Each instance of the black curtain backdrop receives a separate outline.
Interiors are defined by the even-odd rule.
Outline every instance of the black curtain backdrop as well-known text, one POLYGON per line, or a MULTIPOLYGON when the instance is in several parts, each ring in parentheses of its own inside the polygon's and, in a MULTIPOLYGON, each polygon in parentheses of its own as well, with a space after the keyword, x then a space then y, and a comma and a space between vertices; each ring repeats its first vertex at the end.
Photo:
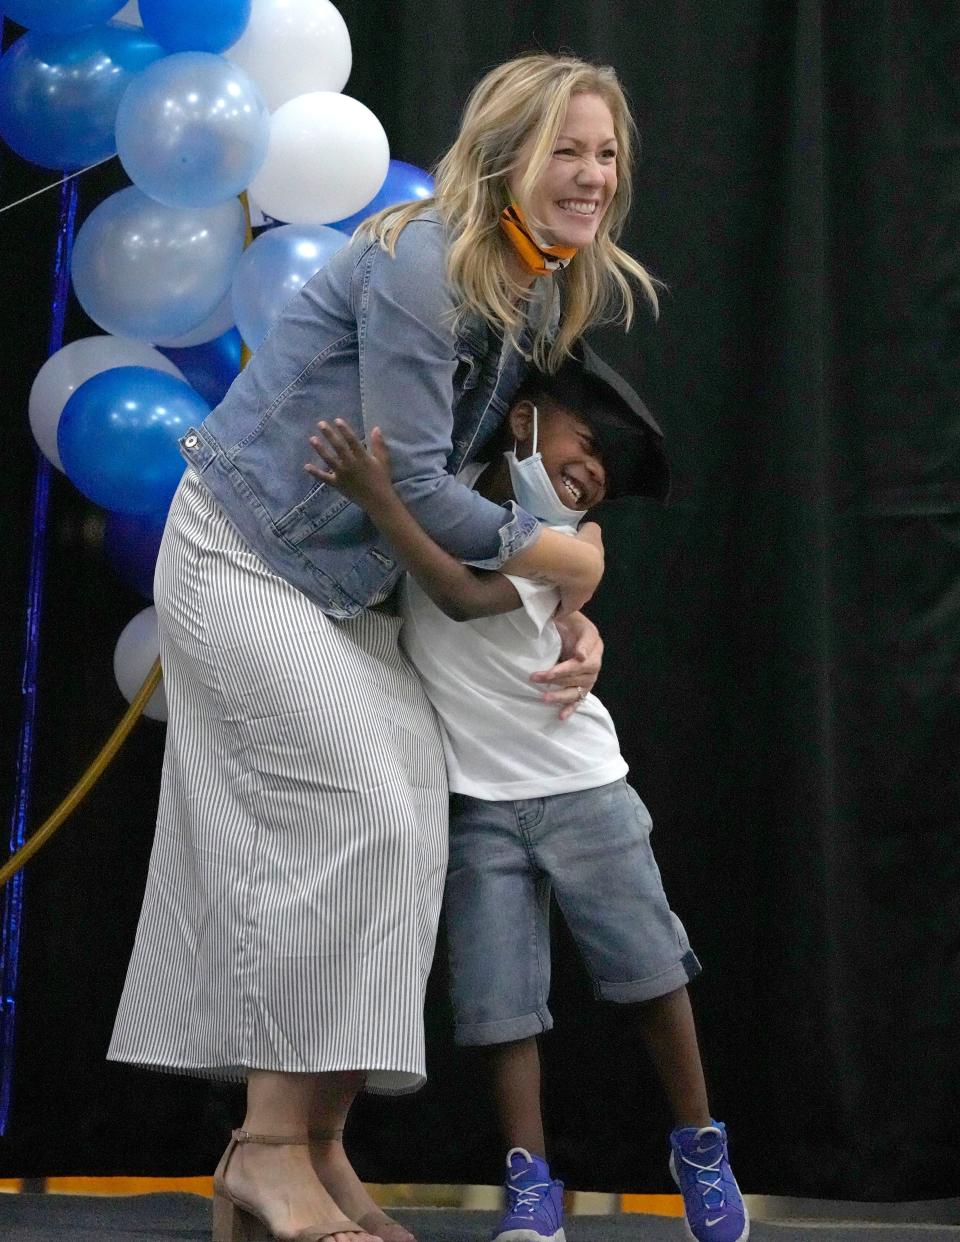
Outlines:
MULTIPOLYGON (((659 324, 599 333, 594 344, 635 382, 666 429, 677 480, 672 505, 611 509, 604 521, 609 570, 592 610, 609 644, 600 691, 616 719, 634 783, 655 816, 654 842, 667 889, 706 968, 693 990, 716 1115, 728 1121, 740 1184, 749 1192, 881 1201, 956 1195, 960 954, 957 743, 960 639, 960 411, 960 19, 954 4, 756 0, 541 3, 342 0, 356 63, 347 91, 371 106, 387 128, 394 156, 429 167, 451 141, 468 87, 491 65, 529 48, 566 49, 617 66, 634 102, 644 141, 628 247, 669 285, 659 324)), ((103 1058, 141 900, 159 778, 164 727, 145 721, 80 812, 27 870, 12 1126, 0 1145, 0 1175, 209 1172, 242 1105, 238 1091, 104 1064, 103 1058)), ((582 1189, 666 1190, 667 1107, 642 1055, 629 1011, 594 1003, 572 945, 557 927, 553 1034, 544 1041, 547 1113, 557 1174, 582 1189)), ((146 603, 115 582, 100 553, 101 516, 58 477, 53 492, 34 804, 38 824, 90 760, 124 707, 110 668, 118 631, 146 603)), ((12 792, 34 447, 25 418, 29 385, 45 355, 56 200, 52 193, 0 218, 6 308, 4 550, 1 787, 12 792)), ((363 1176, 384 1181, 498 1181, 501 1155, 479 1062, 452 1049, 441 955, 428 1001, 430 1085, 415 1098, 362 1101, 352 1125, 353 1151, 363 1176)), ((54 179, 5 156, 2 203, 54 179)), ((81 179, 81 217, 125 179, 111 165, 81 179)), ((67 339, 96 331, 74 307, 67 339)))

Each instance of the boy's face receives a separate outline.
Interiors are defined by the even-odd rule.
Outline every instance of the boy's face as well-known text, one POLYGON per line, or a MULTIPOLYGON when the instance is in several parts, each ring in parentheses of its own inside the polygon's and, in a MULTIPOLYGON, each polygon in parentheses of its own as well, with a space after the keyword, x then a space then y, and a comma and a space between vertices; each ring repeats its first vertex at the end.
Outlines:
MULTIPOLYGON (((542 403, 537 409, 537 450, 541 455, 545 470, 560 500, 569 508, 585 511, 600 503, 606 494, 606 474, 596 438, 589 424, 568 408, 542 403)), ((532 452, 534 407, 530 401, 522 401, 511 409, 509 417, 511 429, 517 442, 517 458, 522 460, 532 452)))

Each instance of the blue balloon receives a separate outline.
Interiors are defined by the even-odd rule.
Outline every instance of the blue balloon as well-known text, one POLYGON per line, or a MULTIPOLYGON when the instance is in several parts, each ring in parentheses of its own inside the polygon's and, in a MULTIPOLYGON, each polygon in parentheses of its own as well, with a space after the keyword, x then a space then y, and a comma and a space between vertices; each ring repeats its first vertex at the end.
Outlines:
POLYGON ((138 29, 121 24, 95 27, 70 34, 52 34, 30 31, 14 42, 0 60, 0 135, 20 157, 46 168, 72 170, 106 159, 116 152, 115 123, 120 100, 133 77, 164 54, 160 46, 138 29))
POLYGON ((271 117, 255 82, 243 71, 224 58, 208 52, 179 52, 155 62, 130 84, 120 104, 115 124, 118 155, 132 181, 146 194, 165 205, 177 207, 213 206, 235 196, 247 187, 266 157, 271 117))
POLYGON ((207 343, 187 348, 156 347, 178 367, 190 384, 212 408, 220 403, 240 370, 242 343, 240 334, 236 328, 232 328, 221 336, 207 343))
POLYGON ((6 15, 27 29, 53 33, 68 33, 105 22, 124 7, 125 0, 7 0, 5 7, 6 15))
POLYGON ((89 214, 77 234, 72 257, 73 289, 87 314, 109 333, 150 341, 182 336, 209 318, 226 298, 243 248, 246 226, 243 208, 236 198, 213 207, 178 209, 160 205, 132 185, 108 197, 89 214))
POLYGON ((343 233, 324 225, 283 225, 261 233, 243 253, 237 265, 233 281, 233 306, 237 326, 243 339, 251 350, 257 348, 279 317, 284 307, 309 279, 321 269, 334 253, 347 244, 347 238, 343 233))
POLYGON ((104 556, 117 576, 146 599, 153 600, 153 580, 159 548, 168 512, 162 511, 156 514, 139 515, 110 512, 106 515, 103 537, 104 556))
POLYGON ((58 447, 65 473, 79 490, 98 505, 117 512, 143 515, 156 513, 168 507, 185 468, 177 442, 190 426, 200 423, 209 411, 207 403, 183 380, 143 367, 118 367, 97 374, 76 389, 64 407, 58 430, 58 447))
POLYGON ((139 0, 139 11, 145 30, 171 52, 198 50, 217 53, 231 47, 240 37, 248 23, 251 11, 251 0, 139 0))
POLYGON ((362 210, 329 226, 350 235, 369 216, 389 206, 411 200, 433 197, 435 187, 433 178, 423 169, 399 160, 390 159, 386 179, 377 194, 362 210))

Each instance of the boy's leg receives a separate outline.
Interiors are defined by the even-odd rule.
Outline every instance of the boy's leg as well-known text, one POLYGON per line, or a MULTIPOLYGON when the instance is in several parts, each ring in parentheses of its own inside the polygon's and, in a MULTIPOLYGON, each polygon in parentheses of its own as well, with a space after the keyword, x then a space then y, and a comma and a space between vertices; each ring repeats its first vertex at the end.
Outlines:
POLYGON ((549 882, 531 863, 526 836, 542 815, 543 801, 488 802, 454 794, 451 800, 450 858, 445 893, 445 913, 456 1040, 460 1045, 481 1048, 492 1075, 498 1119, 510 1146, 506 1160, 505 1183, 507 1210, 494 1234, 494 1242, 564 1242, 561 1183, 554 1181, 543 1157, 543 1129, 540 1105, 540 1070, 536 1035, 553 1025, 547 1006, 550 974, 549 935, 549 882))
POLYGON ((491 1073, 496 1110, 503 1137, 508 1148, 518 1147, 541 1157, 546 1156, 541 1101, 541 1078, 538 1045, 535 1036, 525 1039, 494 1046, 486 1051, 491 1073))
POLYGON ((664 995, 637 1004, 637 1016, 642 1038, 670 1103, 676 1127, 690 1126, 699 1127, 712 1124, 691 1004, 686 986, 664 995))
POLYGON ((487 1055, 491 1070, 497 1114, 508 1150, 505 1177, 506 1211, 493 1236, 493 1242, 565 1242, 563 1223, 563 1184, 552 1178, 546 1159, 541 1104, 541 1083, 539 1053, 536 1036, 488 1048, 487 1055))
POLYGON ((710 1118, 694 1024, 685 985, 701 971, 683 928, 669 908, 649 840, 653 822, 638 796, 623 780, 599 788, 550 798, 551 814, 535 850, 536 863, 551 877, 561 910, 588 967, 600 998, 637 1006, 644 1040, 665 1088, 678 1123, 670 1137, 670 1166, 683 1195, 688 1234, 701 1242, 744 1242, 750 1232, 745 1209, 728 1161, 725 1129, 710 1118))
POLYGON ((525 1040, 553 1026, 547 1003, 550 983, 549 882, 532 864, 523 837, 523 824, 531 804, 485 801, 455 794, 451 798, 450 847, 444 898, 450 985, 456 1041, 460 1046, 486 1048, 525 1040))
POLYGON ((688 1231, 694 1239, 710 1237, 718 1242, 741 1242, 749 1236, 749 1221, 728 1158, 725 1127, 711 1119, 691 1004, 685 987, 639 1004, 637 1010, 642 1037, 669 1100, 676 1125, 670 1136, 670 1169, 683 1197, 688 1231))

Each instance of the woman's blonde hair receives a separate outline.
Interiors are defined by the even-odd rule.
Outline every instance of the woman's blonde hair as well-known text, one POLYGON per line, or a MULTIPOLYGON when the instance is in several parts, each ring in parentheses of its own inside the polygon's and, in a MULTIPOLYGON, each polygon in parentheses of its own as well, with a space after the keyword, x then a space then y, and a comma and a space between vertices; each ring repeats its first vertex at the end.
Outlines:
POLYGON ((572 96, 586 92, 601 96, 613 116, 618 187, 601 220, 593 243, 579 250, 563 273, 563 319, 555 339, 550 337, 546 323, 538 328, 532 344, 532 360, 544 370, 556 370, 584 331, 600 322, 620 322, 629 328, 634 312, 634 298, 627 276, 637 279, 655 314, 658 308, 655 284, 645 268, 617 245, 631 202, 636 129, 615 70, 573 58, 540 53, 520 57, 496 67, 477 84, 467 102, 458 137, 435 170, 435 197, 387 208, 361 226, 392 255, 403 227, 426 209, 434 208, 450 230, 448 277, 459 300, 459 317, 474 311, 505 332, 515 343, 524 325, 529 293, 512 274, 509 243, 500 230, 499 215, 512 197, 507 181, 530 140, 529 162, 517 195, 523 209, 552 155, 572 96))

